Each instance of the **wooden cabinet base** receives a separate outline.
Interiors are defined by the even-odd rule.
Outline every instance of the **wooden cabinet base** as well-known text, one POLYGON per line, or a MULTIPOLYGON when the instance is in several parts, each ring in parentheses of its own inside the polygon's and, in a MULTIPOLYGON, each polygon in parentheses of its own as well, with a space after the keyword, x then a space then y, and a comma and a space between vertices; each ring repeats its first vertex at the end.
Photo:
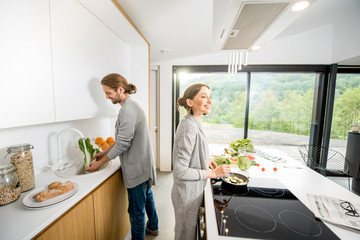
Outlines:
POLYGON ((119 170, 92 192, 45 230, 34 238, 38 240, 101 240, 124 239, 130 229, 130 225, 129 216, 127 210, 128 206, 127 191, 123 183, 121 170, 119 170))
POLYGON ((88 195, 88 196, 58 220, 50 227, 37 238, 35 239, 42 240, 79 240, 88 240, 95 239, 94 217, 93 212, 93 202, 92 195, 88 195))
POLYGON ((123 183, 122 175, 120 170, 109 178, 106 182, 93 192, 94 205, 94 209, 96 236, 96 240, 111 240, 124 239, 130 228, 129 216, 127 212, 128 204, 127 191, 123 183))

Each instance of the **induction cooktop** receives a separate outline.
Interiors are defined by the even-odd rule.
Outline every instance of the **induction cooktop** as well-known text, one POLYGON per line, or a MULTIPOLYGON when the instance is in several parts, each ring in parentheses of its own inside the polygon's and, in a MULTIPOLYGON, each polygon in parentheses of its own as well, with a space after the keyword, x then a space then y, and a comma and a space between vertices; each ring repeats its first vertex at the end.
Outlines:
POLYGON ((233 237, 239 237, 253 239, 279 239, 294 240, 313 239, 315 240, 322 239, 326 240, 339 239, 323 222, 315 218, 311 211, 276 179, 270 179, 262 178, 260 179, 252 178, 248 186, 244 188, 236 189, 230 189, 219 181, 212 181, 212 185, 217 223, 219 235, 233 237))

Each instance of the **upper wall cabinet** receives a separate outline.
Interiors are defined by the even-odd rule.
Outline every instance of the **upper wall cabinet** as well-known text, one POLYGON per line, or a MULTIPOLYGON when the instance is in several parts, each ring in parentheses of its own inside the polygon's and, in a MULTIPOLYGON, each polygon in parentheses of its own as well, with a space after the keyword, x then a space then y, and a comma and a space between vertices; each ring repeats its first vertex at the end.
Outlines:
POLYGON ((1 112, 0 123, 0 129, 5 128, 53 122, 55 120, 54 109, 54 101, 52 81, 51 62, 50 32, 49 15, 49 2, 41 0, 33 0, 31 1, 23 0, 9 1, 0 1, 0 78, 0 108, 1 112))
POLYGON ((1 33, 0 44, 0 108, 2 112, 0 120, 0 129, 5 128, 56 122, 117 115, 120 105, 114 105, 105 97, 100 82, 105 75, 116 72, 122 75, 138 87, 138 92, 134 97, 143 107, 146 113, 148 109, 148 79, 149 65, 148 44, 124 15, 116 2, 108 0, 14 0, 0 1, 0 29, 1 33))
POLYGON ((120 73, 127 79, 130 74, 130 48, 117 34, 110 29, 96 16, 87 8, 79 2, 74 0, 51 0, 50 5, 51 27, 51 37, 53 60, 53 72, 55 101, 56 121, 63 121, 113 115, 117 114, 119 107, 118 105, 114 106, 110 101, 106 99, 100 83, 101 79, 107 74, 115 72, 120 73))

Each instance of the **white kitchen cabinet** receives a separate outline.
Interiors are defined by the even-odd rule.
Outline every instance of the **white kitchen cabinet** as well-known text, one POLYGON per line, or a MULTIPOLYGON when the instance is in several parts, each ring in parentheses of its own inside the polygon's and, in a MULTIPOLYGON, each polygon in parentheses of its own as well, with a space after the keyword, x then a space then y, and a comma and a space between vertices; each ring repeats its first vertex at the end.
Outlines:
POLYGON ((96 16, 87 8, 77 1, 73 0, 67 0, 61 1, 55 0, 51 0, 50 5, 51 27, 51 37, 53 60, 53 70, 54 86, 56 121, 62 121, 116 115, 119 109, 118 105, 114 106, 110 101, 105 98, 100 82, 102 78, 107 74, 115 72, 120 73, 127 79, 130 74, 130 48, 116 33, 111 30, 96 16))
POLYGON ((106 100, 100 82, 105 75, 116 72, 121 74, 138 87, 138 93, 134 97, 143 107, 145 112, 148 112, 148 80, 149 58, 148 52, 149 46, 114 2, 110 1, 84 0, 34 0, 30 2, 25 0, 9 1, 0 1, 0 29, 1 33, 0 44, 0 108, 2 112, 0 120, 0 129, 14 127, 100 117, 117 116, 119 109, 119 104, 113 105, 110 100, 106 100))
POLYGON ((0 107, 1 113, 0 124, 0 128, 6 128, 53 122, 55 121, 53 87, 51 65, 50 29, 49 14, 49 1, 37 0, 30 1, 24 0, 18 0, 16 1, 0 1, 0 30, 1 34, 0 43, 0 107))

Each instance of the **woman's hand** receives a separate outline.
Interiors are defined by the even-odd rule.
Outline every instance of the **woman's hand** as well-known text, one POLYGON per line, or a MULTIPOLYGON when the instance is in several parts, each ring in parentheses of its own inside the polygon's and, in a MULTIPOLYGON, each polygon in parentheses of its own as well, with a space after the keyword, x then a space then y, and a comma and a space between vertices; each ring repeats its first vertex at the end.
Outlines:
POLYGON ((213 170, 211 170, 207 171, 207 177, 210 178, 216 178, 223 177, 229 174, 230 172, 230 166, 228 165, 222 165, 218 167, 213 170))
POLYGON ((210 169, 212 169, 213 170, 217 168, 217 165, 213 159, 210 159, 209 165, 210 169))

